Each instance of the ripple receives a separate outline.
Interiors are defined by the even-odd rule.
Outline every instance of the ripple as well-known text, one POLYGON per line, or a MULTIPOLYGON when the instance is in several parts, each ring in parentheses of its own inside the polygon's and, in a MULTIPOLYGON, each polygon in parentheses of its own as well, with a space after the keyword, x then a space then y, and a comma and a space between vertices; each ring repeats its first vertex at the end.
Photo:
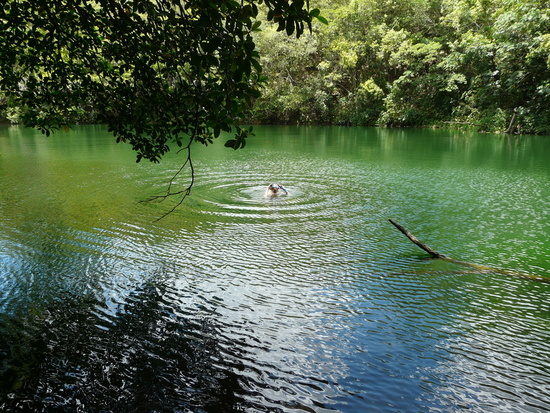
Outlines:
POLYGON ((278 148, 244 155, 239 152, 202 158, 192 196, 175 212, 159 222, 153 222, 166 204, 134 204, 142 187, 147 194, 160 176, 172 176, 178 164, 169 159, 157 169, 142 165, 137 172, 118 165, 115 171, 82 172, 87 179, 76 186, 74 199, 69 185, 57 189, 52 174, 40 209, 29 180, 19 192, 27 195, 13 204, 1 201, 0 271, 0 406, 8 410, 180 411, 337 412, 382 411, 547 411, 550 397, 547 338, 550 331, 550 286, 429 259, 386 222, 388 217, 397 218, 432 246, 459 258, 542 273, 547 273, 547 181, 504 170, 444 166, 450 156, 397 159, 373 142, 368 146, 359 138, 359 154, 338 152, 333 145, 296 153, 278 148), (270 182, 280 182, 290 190, 290 196, 265 199, 262 194, 270 182), (121 188, 120 181, 136 183, 139 189, 121 188))

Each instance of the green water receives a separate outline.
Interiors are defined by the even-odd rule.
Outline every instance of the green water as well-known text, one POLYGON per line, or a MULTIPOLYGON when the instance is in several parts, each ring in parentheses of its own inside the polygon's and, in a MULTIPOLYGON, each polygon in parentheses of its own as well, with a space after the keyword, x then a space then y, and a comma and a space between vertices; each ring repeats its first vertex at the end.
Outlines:
MULTIPOLYGON (((257 127, 245 150, 235 151, 223 147, 223 140, 210 147, 194 147, 195 184, 191 195, 173 213, 157 221, 179 198, 158 202, 139 202, 164 192, 184 158, 173 153, 159 164, 137 163, 129 146, 117 145, 102 127, 82 127, 47 138, 30 129, 0 128, 0 410, 11 411, 256 411, 295 412, 422 411, 525 412, 550 410, 550 351, 546 342, 550 328, 550 284, 526 279, 525 275, 550 279, 550 185, 550 137, 517 137, 437 130, 399 130, 330 127, 257 127), (430 258, 388 222, 391 217, 431 247, 454 258, 495 268, 487 271, 430 258), (263 198, 265 187, 273 181, 286 185, 291 195, 272 199, 263 198)), ((185 173, 172 184, 176 190, 185 188, 189 174, 185 173)))

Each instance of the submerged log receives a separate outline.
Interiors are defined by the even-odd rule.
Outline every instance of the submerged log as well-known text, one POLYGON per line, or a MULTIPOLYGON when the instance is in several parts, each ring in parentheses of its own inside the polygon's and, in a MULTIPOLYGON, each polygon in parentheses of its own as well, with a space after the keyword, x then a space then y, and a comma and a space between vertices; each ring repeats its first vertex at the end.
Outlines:
POLYGON ((546 283, 550 283, 550 279, 535 275, 502 269, 458 260, 442 254, 425 244, 421 242, 411 233, 402 226, 391 219, 388 220, 393 225, 416 245, 436 259, 440 259, 457 264, 475 268, 478 272, 496 273, 514 277, 532 280, 546 283))
POLYGON ((448 258, 448 257, 434 250, 425 244, 421 242, 412 234, 403 227, 391 219, 389 219, 390 224, 391 223, 405 235, 415 244, 435 258, 439 258, 444 259, 448 258))

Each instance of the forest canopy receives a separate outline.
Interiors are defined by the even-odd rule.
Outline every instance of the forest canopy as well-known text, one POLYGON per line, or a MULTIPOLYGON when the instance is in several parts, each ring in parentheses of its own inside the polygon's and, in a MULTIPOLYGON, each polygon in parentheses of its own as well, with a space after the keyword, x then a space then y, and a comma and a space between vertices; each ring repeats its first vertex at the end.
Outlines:
POLYGON ((259 123, 297 123, 395 126, 399 127, 460 124, 473 125, 483 131, 541 134, 550 134, 550 10, 548 0, 368 0, 331 1, 321 0, 317 3, 330 25, 316 25, 313 31, 296 40, 285 38, 271 26, 254 35, 260 54, 264 73, 270 80, 255 106, 253 120, 259 123))

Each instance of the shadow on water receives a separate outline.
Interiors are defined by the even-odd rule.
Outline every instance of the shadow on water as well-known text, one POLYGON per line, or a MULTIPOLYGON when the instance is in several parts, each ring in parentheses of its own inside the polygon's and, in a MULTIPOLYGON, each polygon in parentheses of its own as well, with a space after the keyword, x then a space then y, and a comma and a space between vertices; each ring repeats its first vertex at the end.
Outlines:
MULTIPOLYGON (((127 412, 144 411, 210 411, 222 412, 246 410, 247 405, 239 395, 245 391, 232 369, 239 369, 239 365, 223 366, 215 319, 210 317, 195 318, 177 314, 163 298, 165 292, 161 283, 146 283, 137 291, 130 295, 116 316, 109 320, 101 312, 102 303, 94 299, 83 298, 51 305, 27 323, 6 316, 0 321, 3 334, 0 339, 0 355, 3 360, 0 369, 0 410, 5 411, 105 411, 127 412)), ((263 410, 261 406, 253 406, 258 412, 263 410)))

